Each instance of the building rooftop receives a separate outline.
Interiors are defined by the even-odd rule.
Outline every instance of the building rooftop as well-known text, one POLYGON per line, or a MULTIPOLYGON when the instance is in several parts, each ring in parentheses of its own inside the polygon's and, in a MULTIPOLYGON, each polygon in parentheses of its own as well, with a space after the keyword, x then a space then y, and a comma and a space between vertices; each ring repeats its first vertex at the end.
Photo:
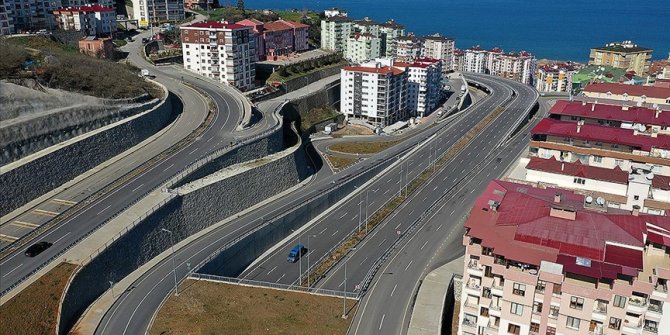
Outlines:
POLYGON ((354 21, 350 18, 346 16, 340 15, 336 15, 328 17, 322 19, 328 22, 352 22, 354 21))
POLYGON ((584 140, 592 142, 600 142, 626 145, 649 152, 653 148, 657 148, 670 149, 670 136, 666 135, 658 134, 657 137, 641 134, 636 135, 634 129, 625 129, 616 127, 587 124, 581 125, 578 133, 578 126, 575 122, 561 121, 548 118, 543 118, 530 132, 535 135, 539 134, 584 140))
POLYGON ((455 40, 453 38, 444 36, 438 33, 435 34, 426 36, 423 37, 423 39, 439 41, 451 41, 455 40))
POLYGON ((240 24, 233 24, 225 22, 213 21, 202 21, 204 22, 199 22, 184 26, 179 29, 197 28, 202 29, 235 29, 246 28, 248 27, 240 24))
POLYGON ((634 44, 630 41, 625 41, 620 43, 618 42, 608 44, 602 47, 596 47, 592 49, 598 50, 614 52, 627 53, 648 52, 652 52, 653 50, 649 48, 639 47, 638 45, 634 44))
POLYGON ((580 64, 568 62, 566 63, 551 63, 545 64, 538 66, 538 69, 542 71, 550 73, 550 72, 569 71, 576 71, 580 69, 580 64))
POLYGON ((578 177, 603 181, 614 183, 627 185, 629 174, 621 169, 617 166, 613 169, 604 168, 586 165, 583 164, 578 160, 573 163, 559 161, 552 156, 548 159, 546 159, 535 157, 531 157, 526 169, 546 172, 578 177))
POLYGON ((670 88, 636 85, 630 85, 615 83, 594 83, 586 86, 583 90, 584 92, 603 93, 607 93, 609 92, 616 95, 628 94, 630 97, 643 95, 649 98, 667 99, 670 98, 670 88))
POLYGON ((392 64, 397 67, 401 67, 405 68, 408 67, 427 68, 435 64, 440 62, 440 60, 429 58, 418 58, 411 62, 404 62, 396 61, 392 64))
POLYGON ((403 29, 405 28, 404 25, 398 23, 394 20, 392 19, 384 23, 378 24, 382 27, 384 27, 394 29, 403 29))
POLYGON ((658 175, 654 175, 652 181, 651 186, 652 184, 652 188, 661 189, 661 190, 670 191, 670 177, 668 176, 658 175))
POLYGON ((114 12, 114 9, 111 7, 107 7, 97 4, 94 4, 90 5, 78 6, 66 7, 62 7, 55 10, 55 12, 110 12, 114 12))
POLYGON ((375 67, 369 66, 346 66, 342 69, 346 71, 357 72, 374 73, 386 75, 390 74, 393 75, 398 75, 404 73, 403 70, 388 66, 375 67))
POLYGON ((636 276, 643 267, 643 249, 648 240, 670 247, 670 218, 643 214, 633 215, 618 210, 592 211, 584 207, 585 197, 567 190, 551 188, 536 188, 526 185, 496 180, 490 182, 485 191, 476 201, 465 224, 466 235, 480 240, 483 247, 492 248, 494 254, 503 256, 509 260, 540 266, 542 260, 562 264, 565 272, 599 278, 617 279, 618 274, 636 276))
POLYGON ((308 28, 309 26, 304 24, 291 21, 281 20, 276 20, 278 21, 269 22, 264 24, 263 26, 265 31, 277 31, 290 30, 300 28, 308 28))
POLYGON ((353 38, 357 40, 361 38, 361 37, 368 38, 376 38, 378 37, 370 33, 362 33, 356 32, 351 34, 350 33, 350 38, 353 38))
POLYGON ((264 25, 262 24, 265 24, 261 21, 251 18, 247 19, 245 19, 237 22, 237 24, 248 26, 264 25))
POLYGON ((558 100, 550 110, 548 114, 574 116, 602 120, 609 120, 648 125, 670 126, 670 110, 661 111, 657 114, 656 110, 644 107, 630 106, 625 109, 621 106, 602 104, 574 101, 558 100))

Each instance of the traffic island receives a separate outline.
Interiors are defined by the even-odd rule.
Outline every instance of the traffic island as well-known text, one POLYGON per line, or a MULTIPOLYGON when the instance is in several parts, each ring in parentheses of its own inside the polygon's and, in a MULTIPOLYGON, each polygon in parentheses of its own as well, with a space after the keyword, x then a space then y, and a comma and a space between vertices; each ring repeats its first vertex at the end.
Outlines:
POLYGON ((55 334, 57 328, 60 300, 69 279, 78 266, 68 263, 62 263, 41 277, 8 301, 4 302, 0 307, 0 316, 2 327, 2 334, 24 335, 43 334, 55 334))
POLYGON ((324 155, 328 161, 333 170, 340 170, 345 168, 357 162, 357 159, 346 157, 342 157, 330 155, 324 155))
MULTIPOLYGON (((237 285, 200 280, 187 280, 181 285, 179 296, 170 296, 156 316, 148 334, 271 334, 346 334, 352 318, 343 319, 343 298, 302 293, 293 291, 237 285)), ((346 303, 347 309, 355 305, 356 301, 349 299, 346 303)), ((347 315, 353 315, 355 311, 349 310, 347 315)))
POLYGON ((346 154, 350 154, 367 155, 374 154, 385 150, 401 142, 400 140, 395 140, 393 141, 376 142, 374 141, 348 142, 337 143, 332 145, 327 148, 334 152, 346 154))

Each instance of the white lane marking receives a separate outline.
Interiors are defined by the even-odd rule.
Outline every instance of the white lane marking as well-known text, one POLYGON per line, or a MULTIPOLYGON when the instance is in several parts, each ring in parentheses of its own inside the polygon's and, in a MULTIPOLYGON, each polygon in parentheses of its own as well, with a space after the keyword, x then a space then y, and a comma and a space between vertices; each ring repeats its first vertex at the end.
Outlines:
POLYGON ((421 250, 425 247, 428 242, 429 241, 425 241, 425 242, 420 249, 421 250))
POLYGON ((339 287, 343 287, 342 286, 345 282, 345 280, 344 280, 338 285, 338 289, 339 287))
POLYGON ((106 210, 111 207, 111 204, 109 205, 96 214, 96 216, 99 215, 106 210))
POLYGON ((16 270, 24 264, 22 263, 16 267, 8 272, 4 275, 2 276, 3 278, 10 274, 14 271, 16 270))
POLYGON ((165 171, 174 166, 174 163, 164 169, 163 171, 165 171))
POLYGON ((455 213, 455 209, 451 211, 450 215, 453 215, 455 213))
POLYGON ((354 220, 358 217, 358 214, 357 214, 353 216, 351 220, 353 221, 354 220))
POLYGON ((210 137, 206 142, 210 142, 213 138, 214 137, 210 137))
POLYGON ((340 230, 336 230, 331 236, 335 236, 339 231, 340 230))
POLYGON ((384 195, 388 193, 389 191, 389 189, 387 189, 384 193, 384 195))
POLYGON ((382 317, 379 327, 379 330, 381 330, 384 320, 385 316, 385 313, 382 317))
POLYGON ((62 239, 70 234, 72 232, 67 232, 67 233, 59 238, 55 241, 52 243, 55 244, 62 239))
POLYGON ((268 275, 274 271, 277 267, 276 265, 275 267, 270 270, 267 274, 268 275))
POLYGON ((438 186, 435 186, 434 190, 435 192, 438 188, 438 186))
POLYGON ((397 287, 397 285, 396 283, 390 295, 392 297, 397 287))
POLYGON ((193 150, 189 152, 189 156, 190 155, 197 151, 199 149, 197 148, 193 149, 193 150))
POLYGON ((414 211, 414 209, 412 209, 409 214, 411 216, 414 211))
POLYGON ((346 212, 340 216, 339 219, 341 219, 345 217, 348 213, 349 212, 346 212))
POLYGON ((411 265, 413 261, 414 260, 410 260, 410 261, 406 267, 405 270, 406 272, 411 265))
POLYGON ((368 257, 367 255, 362 261, 360 264, 362 265, 367 259, 368 257))
POLYGON ((438 225, 438 229, 437 227, 436 231, 439 231, 442 226, 441 224, 439 227, 438 225))
POLYGON ((277 281, 277 283, 287 275, 285 274, 284 274, 278 279, 277 279, 276 283, 277 281))
POLYGON ((322 234, 329 228, 327 227, 325 228, 318 233, 321 234, 322 234))
POLYGON ((133 193, 145 184, 143 183, 141 184, 132 190, 131 193, 133 193))
POLYGON ((380 246, 388 239, 384 239, 379 245, 380 246))

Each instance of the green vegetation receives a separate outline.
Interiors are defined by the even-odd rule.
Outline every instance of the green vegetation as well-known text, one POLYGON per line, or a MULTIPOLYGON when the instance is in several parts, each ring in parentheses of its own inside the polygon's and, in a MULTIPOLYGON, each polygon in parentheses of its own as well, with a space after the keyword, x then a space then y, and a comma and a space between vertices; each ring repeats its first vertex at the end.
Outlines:
POLYGON ((333 108, 326 105, 324 105, 319 107, 311 109, 309 112, 303 113, 300 114, 301 120, 301 129, 303 133, 308 130, 314 125, 325 121, 334 118, 340 114, 333 108))
POLYGON ((121 47, 126 45, 127 43, 127 41, 122 39, 116 39, 112 41, 116 47, 121 47))
POLYGON ((70 277, 77 267, 69 263, 61 263, 26 288, 11 299, 0 306, 0 315, 2 326, 2 334, 22 335, 45 334, 56 334, 56 321, 60 303, 61 296, 70 277))
POLYGON ((308 60, 286 66, 282 66, 279 70, 272 73, 266 81, 266 83, 270 85, 276 82, 282 83, 302 76, 328 68, 347 66, 347 62, 342 58, 340 54, 330 54, 320 58, 308 60))
POLYGON ((162 97, 162 90, 138 77, 139 69, 129 65, 87 56, 79 53, 78 49, 59 43, 46 36, 32 36, 28 37, 13 38, 0 40, 0 79, 33 79, 47 87, 66 90, 104 98, 127 98, 139 96, 144 93, 148 93, 155 97, 162 97))
POLYGON ((355 163, 357 160, 353 158, 346 157, 342 157, 330 155, 325 155, 326 158, 330 163, 333 168, 339 170, 347 167, 355 163))
MULTIPOLYGON (((345 334, 352 318, 342 319, 342 298, 313 295, 304 293, 193 280, 187 280, 182 286, 179 296, 171 296, 159 311, 149 333, 153 335, 174 334, 292 334, 296 335, 309 334, 345 334)), ((346 307, 355 306, 355 300, 349 300, 346 307)), ((350 316, 356 311, 349 311, 350 316)))
POLYGON ((399 143, 401 140, 394 140, 396 141, 376 142, 349 142, 337 143, 330 146, 329 149, 338 152, 353 154, 373 154, 387 149, 399 143))

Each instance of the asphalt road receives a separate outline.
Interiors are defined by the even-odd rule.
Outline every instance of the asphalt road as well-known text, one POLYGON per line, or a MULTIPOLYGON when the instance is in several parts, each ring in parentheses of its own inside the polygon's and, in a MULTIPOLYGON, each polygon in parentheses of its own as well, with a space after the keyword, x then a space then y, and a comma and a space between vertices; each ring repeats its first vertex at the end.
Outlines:
MULTIPOLYGON (((310 199, 317 194, 337 185, 343 176, 356 174, 380 161, 394 157, 449 126, 445 124, 437 127, 433 127, 422 133, 384 152, 351 167, 336 175, 325 176, 314 180, 298 192, 294 192, 254 211, 238 218, 181 248, 175 250, 176 274, 180 281, 188 275, 190 264, 198 264, 214 252, 221 246, 233 240, 248 230, 263 223, 263 218, 270 218, 285 212, 287 208, 292 208, 303 203, 306 199, 310 199)), ((150 270, 144 274, 132 285, 133 289, 125 292, 120 296, 104 317, 96 332, 98 334, 134 334, 145 333, 148 327, 153 314, 159 307, 164 298, 169 295, 174 286, 171 257, 160 262, 150 270)), ((486 108, 479 108, 465 114, 466 123, 473 125, 477 119, 471 119, 470 115, 478 119, 482 118, 486 114, 486 108)), ((490 101, 487 108, 492 109, 494 104, 490 101)), ((508 92, 502 85, 499 92, 508 92)), ((483 105, 490 98, 486 98, 482 101, 483 105)), ((453 135, 454 139, 461 135, 453 135)))
MULTIPOLYGON (((91 203, 86 208, 35 239, 37 241, 49 241, 55 243, 52 247, 35 257, 28 257, 23 254, 24 249, 17 250, 0 261, 0 293, 24 279, 70 245, 89 233, 93 227, 105 221, 148 192, 154 189, 175 174, 196 160, 236 140, 234 132, 242 116, 241 103, 231 92, 196 76, 174 71, 172 67, 160 68, 148 64, 135 50, 141 45, 139 41, 143 35, 139 35, 137 39, 126 47, 130 52, 128 56, 131 62, 142 68, 147 68, 156 76, 156 80, 164 84, 170 89, 180 84, 181 79, 210 95, 218 109, 218 114, 210 127, 198 139, 159 163, 152 168, 138 175, 121 187, 108 194, 103 198, 91 203)), ((145 156, 140 158, 145 161, 155 156, 158 152, 145 152, 145 156)), ((182 96, 183 100, 200 99, 194 94, 182 96)), ((259 132, 264 129, 254 128, 253 131, 245 132, 244 136, 252 136, 254 132, 259 132)), ((179 117, 189 117, 193 112, 187 110, 179 117)), ((203 111, 194 111, 196 115, 203 115, 203 111)))

